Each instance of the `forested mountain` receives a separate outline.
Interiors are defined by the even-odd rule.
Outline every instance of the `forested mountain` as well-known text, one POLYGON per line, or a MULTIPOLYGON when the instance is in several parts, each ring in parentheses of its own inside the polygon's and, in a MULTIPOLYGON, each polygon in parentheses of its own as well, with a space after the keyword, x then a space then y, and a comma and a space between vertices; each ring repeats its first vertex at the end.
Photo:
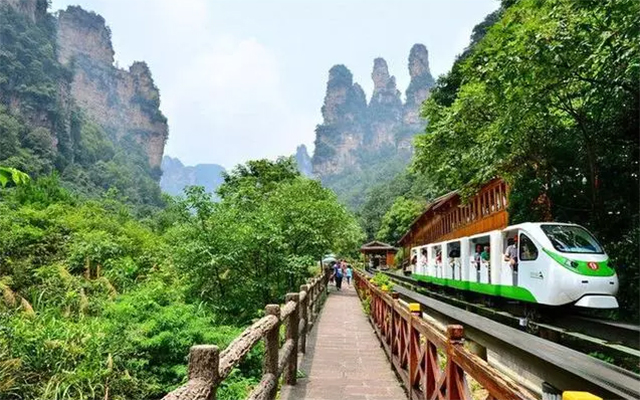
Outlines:
POLYGON ((35 177, 58 171, 64 185, 88 196, 96 196, 111 187, 113 194, 134 204, 160 204, 160 191, 157 183, 160 177, 160 164, 168 132, 167 121, 159 109, 159 92, 145 63, 136 61, 128 70, 116 69, 110 31, 102 17, 77 7, 70 7, 55 15, 48 13, 46 0, 0 0, 0 164, 19 168, 35 177))
POLYGON ((430 73, 427 48, 423 45, 415 44, 410 52, 408 64, 411 81, 406 91, 406 103, 402 101, 400 92, 396 86, 395 77, 390 75, 386 61, 382 58, 375 58, 371 77, 374 83, 374 90, 369 101, 360 85, 353 82, 353 75, 345 65, 336 65, 330 69, 326 93, 322 109, 323 121, 316 129, 315 150, 312 160, 313 172, 326 186, 335 190, 341 200, 353 209, 357 209, 363 204, 365 193, 375 184, 389 180, 405 168, 411 158, 413 136, 424 129, 426 122, 419 117, 419 106, 428 96, 434 80, 430 73))
POLYGON ((161 164, 162 174, 160 185, 162 191, 172 195, 182 195, 186 186, 203 186, 206 192, 213 194, 222 183, 225 170, 222 166, 215 164, 200 164, 193 166, 184 166, 179 159, 168 156, 164 156, 161 164))

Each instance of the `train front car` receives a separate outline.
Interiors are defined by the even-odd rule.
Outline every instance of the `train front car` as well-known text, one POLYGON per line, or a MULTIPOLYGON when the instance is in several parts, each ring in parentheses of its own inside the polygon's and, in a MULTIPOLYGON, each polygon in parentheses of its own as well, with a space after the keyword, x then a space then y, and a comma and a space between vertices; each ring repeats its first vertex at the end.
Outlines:
POLYGON ((523 230, 527 231, 541 248, 537 262, 532 263, 533 271, 523 271, 526 262, 520 261, 520 273, 526 273, 528 277, 533 278, 539 273, 538 286, 534 292, 539 303, 551 305, 573 304, 579 307, 605 309, 618 308, 618 303, 615 297, 618 290, 618 279, 614 270, 609 264, 609 258, 602 247, 591 233, 584 228, 575 224, 552 223, 529 223, 523 230), (544 274, 536 269, 536 264, 542 270, 548 271, 548 277, 545 283, 544 274))

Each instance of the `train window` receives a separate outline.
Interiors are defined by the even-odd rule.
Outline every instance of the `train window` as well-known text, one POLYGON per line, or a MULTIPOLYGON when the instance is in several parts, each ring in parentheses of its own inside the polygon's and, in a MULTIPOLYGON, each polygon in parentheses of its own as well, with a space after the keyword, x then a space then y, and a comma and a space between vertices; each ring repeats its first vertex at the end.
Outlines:
POLYGON ((562 225, 541 225, 541 228, 550 240, 553 245, 558 251, 572 253, 593 253, 600 254, 604 252, 602 248, 595 238, 586 230, 580 226, 562 225))
POLYGON ((538 250, 533 241, 524 234, 520 234, 520 239, 519 248, 520 246, 519 257, 520 261, 531 261, 537 259, 538 255, 538 250))

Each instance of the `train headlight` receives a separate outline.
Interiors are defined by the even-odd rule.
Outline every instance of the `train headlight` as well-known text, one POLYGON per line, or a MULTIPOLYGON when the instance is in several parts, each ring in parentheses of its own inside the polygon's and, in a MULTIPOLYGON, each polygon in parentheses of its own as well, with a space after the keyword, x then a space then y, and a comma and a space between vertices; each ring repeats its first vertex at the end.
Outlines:
POLYGON ((564 263, 565 266, 570 267, 576 269, 577 269, 579 264, 575 261, 567 259, 566 259, 564 263))

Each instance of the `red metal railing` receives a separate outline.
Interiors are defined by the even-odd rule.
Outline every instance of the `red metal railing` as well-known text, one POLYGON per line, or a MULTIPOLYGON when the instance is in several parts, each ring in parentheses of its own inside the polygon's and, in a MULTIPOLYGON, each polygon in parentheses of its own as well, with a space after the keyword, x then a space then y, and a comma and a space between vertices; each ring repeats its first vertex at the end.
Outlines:
POLYGON ((521 399, 534 400, 534 396, 515 383, 505 378, 485 361, 465 348, 463 327, 459 325, 449 325, 445 333, 429 324, 419 316, 414 315, 395 298, 376 287, 360 272, 356 270, 355 277, 356 288, 361 299, 370 303, 370 320, 394 368, 402 380, 411 400, 474 400, 467 381, 470 375, 486 392, 486 400, 512 400, 521 399))

